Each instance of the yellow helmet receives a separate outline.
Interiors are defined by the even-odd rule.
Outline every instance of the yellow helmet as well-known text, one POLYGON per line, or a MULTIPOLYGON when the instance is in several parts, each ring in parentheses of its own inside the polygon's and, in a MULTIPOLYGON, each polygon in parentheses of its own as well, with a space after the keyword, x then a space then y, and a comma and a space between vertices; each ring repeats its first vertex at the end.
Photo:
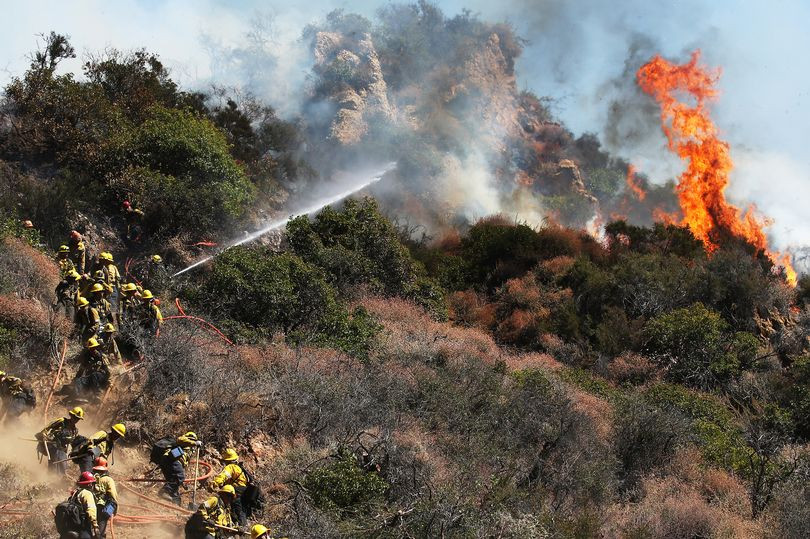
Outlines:
POLYGON ((69 253, 70 251, 69 246, 65 245, 60 245, 59 249, 58 250, 59 253, 69 253))
POLYGON ((188 439, 195 441, 199 440, 196 434, 196 433, 189 431, 190 432, 186 432, 183 436, 188 439))
POLYGON ((89 305, 89 301, 84 297, 80 295, 76 301, 76 305, 79 307, 83 307, 89 305))
POLYGON ((6 373, 4 371, 0 370, 0 378, 2 378, 6 376, 6 373))
POLYGON ((227 462, 231 462, 238 461, 239 459, 238 455, 235 450, 231 448, 227 448, 224 452, 223 455, 222 460, 227 462))
POLYGON ((257 524, 252 527, 250 533, 251 535, 251 539, 259 539, 264 535, 269 533, 269 529, 261 524, 257 524))
POLYGON ((74 269, 68 273, 68 277, 73 279, 77 281, 81 279, 81 274, 80 274, 74 269))
POLYGON ((69 411, 69 415, 70 415, 80 420, 84 419, 84 411, 81 407, 77 406, 75 407, 69 411))
POLYGON ((151 291, 147 289, 146 288, 141 295, 141 299, 144 300, 149 300, 154 299, 154 297, 151 291))
POLYGON ((103 331, 106 333, 114 333, 116 330, 115 326, 111 323, 107 323, 104 327, 103 331))
POLYGON ((99 258, 101 260, 112 262, 113 261, 113 257, 111 253, 109 252, 104 252, 100 253, 99 258))
POLYGON ((154 254, 156 255, 152 255, 151 260, 152 262, 157 264, 162 262, 162 258, 160 255, 154 254))
POLYGON ((91 287, 90 291, 91 293, 102 292, 104 291, 104 286, 100 283, 96 283, 91 287))
POLYGON ((93 349, 101 345, 95 337, 91 337, 86 341, 85 346, 88 350, 93 349))
POLYGON ((126 284, 122 285, 121 290, 124 292, 132 292, 136 291, 136 287, 135 283, 124 283, 126 284))
POLYGON ((231 485, 225 485, 219 489, 218 493, 221 494, 227 494, 235 498, 236 494, 234 487, 231 485))
POLYGON ((115 424, 111 427, 112 431, 116 432, 119 436, 123 438, 125 436, 126 432, 126 428, 124 424, 120 423, 116 424, 115 424))

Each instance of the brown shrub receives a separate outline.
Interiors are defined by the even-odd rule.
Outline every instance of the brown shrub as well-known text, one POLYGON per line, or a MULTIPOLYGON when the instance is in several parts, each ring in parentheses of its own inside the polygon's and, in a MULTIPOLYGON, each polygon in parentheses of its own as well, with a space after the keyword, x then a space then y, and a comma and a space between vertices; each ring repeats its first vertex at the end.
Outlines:
POLYGON ((563 367, 563 364, 559 362, 550 355, 545 353, 528 353, 510 357, 506 359, 507 367, 512 371, 538 369, 553 370, 557 370, 563 367))
POLYGON ((644 356, 630 352, 626 352, 613 360, 607 365, 606 372, 608 378, 613 381, 619 384, 626 384, 641 385, 653 381, 658 380, 662 374, 659 368, 652 362, 644 356))
POLYGON ((548 278, 553 278, 560 277, 566 274, 576 262, 575 258, 568 256, 559 256, 541 262, 536 271, 541 275, 548 278))
POLYGON ((59 270, 55 262, 43 253, 25 242, 13 237, 6 237, 0 247, 0 287, 6 287, 16 295, 25 298, 36 298, 42 301, 51 302, 54 298, 54 290, 59 281, 59 270))
POLYGON ((590 419, 591 425, 598 439, 605 444, 609 444, 613 438, 614 431, 613 418, 613 407, 606 401, 590 393, 579 390, 572 390, 572 399, 573 409, 577 412, 590 419))
POLYGON ((482 311, 487 304, 483 295, 479 294, 472 290, 453 292, 447 298, 449 309, 450 318, 454 323, 466 326, 488 327, 481 324, 482 315, 482 311))
POLYGON ((642 496, 638 502, 618 505, 610 510, 602 531, 604 536, 645 536, 658 538, 705 537, 751 538, 764 536, 760 522, 747 519, 748 509, 746 489, 740 480, 724 471, 707 467, 695 447, 678 450, 667 469, 672 474, 664 477, 650 476, 643 479, 641 486, 642 496))
POLYGON ((454 361, 464 358, 476 358, 487 364, 503 359, 503 353, 488 333, 479 329, 460 327, 447 323, 435 321, 420 307, 405 300, 394 298, 366 297, 361 303, 385 328, 381 336, 382 343, 380 350, 389 359, 396 359, 410 364, 414 360, 421 362, 442 361, 454 361))

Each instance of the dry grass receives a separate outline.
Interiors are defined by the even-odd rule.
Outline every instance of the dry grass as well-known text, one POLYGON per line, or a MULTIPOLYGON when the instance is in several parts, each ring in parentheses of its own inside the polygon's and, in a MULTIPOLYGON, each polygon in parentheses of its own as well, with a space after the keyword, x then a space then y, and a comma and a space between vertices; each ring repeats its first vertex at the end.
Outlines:
POLYGON ((705 537, 722 538, 761 538, 764 532, 761 523, 744 517, 746 501, 745 488, 736 478, 722 471, 704 467, 697 450, 691 449, 678 453, 669 467, 672 476, 650 476, 644 479, 641 486, 642 498, 636 503, 618 504, 610 510, 601 533, 607 537, 641 536, 661 538, 705 537))

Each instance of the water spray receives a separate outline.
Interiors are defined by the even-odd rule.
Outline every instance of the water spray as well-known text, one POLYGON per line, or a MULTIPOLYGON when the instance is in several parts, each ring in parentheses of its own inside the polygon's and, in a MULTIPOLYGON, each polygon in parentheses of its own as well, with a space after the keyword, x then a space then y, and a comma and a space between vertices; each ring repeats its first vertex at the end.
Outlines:
POLYGON ((341 192, 314 202, 310 205, 295 211, 285 218, 275 220, 256 231, 228 244, 218 252, 196 262, 172 275, 173 278, 206 263, 231 248, 248 243, 272 231, 285 226, 288 221, 297 217, 312 214, 330 205, 340 201, 358 192, 381 179, 384 175, 395 167, 396 163, 392 162, 387 164, 381 169, 370 173, 368 177, 359 184, 353 186, 341 192))

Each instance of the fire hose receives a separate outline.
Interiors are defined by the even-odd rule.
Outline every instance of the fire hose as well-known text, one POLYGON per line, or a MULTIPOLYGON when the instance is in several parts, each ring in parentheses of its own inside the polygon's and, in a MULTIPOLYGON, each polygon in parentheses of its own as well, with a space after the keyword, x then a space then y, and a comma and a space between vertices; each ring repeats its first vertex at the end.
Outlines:
MULTIPOLYGON (((115 524, 127 526, 162 523, 181 525, 185 522, 185 518, 194 513, 181 507, 145 495, 128 486, 125 482, 165 482, 161 480, 154 480, 146 478, 129 478, 121 481, 120 486, 125 490, 144 500, 164 508, 180 513, 179 515, 153 514, 141 514, 137 515, 119 514, 110 519, 109 526, 111 537, 115 539, 115 524)), ((0 514, 15 519, 23 518, 30 515, 39 514, 36 512, 16 507, 25 502, 10 502, 0 506, 0 514)), ((209 479, 214 473, 213 465, 201 460, 198 465, 208 469, 204 475, 186 479, 183 483, 203 482, 209 479)), ((149 511, 152 509, 139 505, 130 505, 131 509, 149 511)))
POLYGON ((234 343, 229 339, 215 326, 211 323, 199 317, 189 315, 185 312, 180 303, 179 298, 175 298, 175 303, 180 315, 171 316, 164 318, 164 320, 179 319, 188 319, 200 323, 204 326, 212 330, 223 340, 230 345, 234 347, 234 343))

